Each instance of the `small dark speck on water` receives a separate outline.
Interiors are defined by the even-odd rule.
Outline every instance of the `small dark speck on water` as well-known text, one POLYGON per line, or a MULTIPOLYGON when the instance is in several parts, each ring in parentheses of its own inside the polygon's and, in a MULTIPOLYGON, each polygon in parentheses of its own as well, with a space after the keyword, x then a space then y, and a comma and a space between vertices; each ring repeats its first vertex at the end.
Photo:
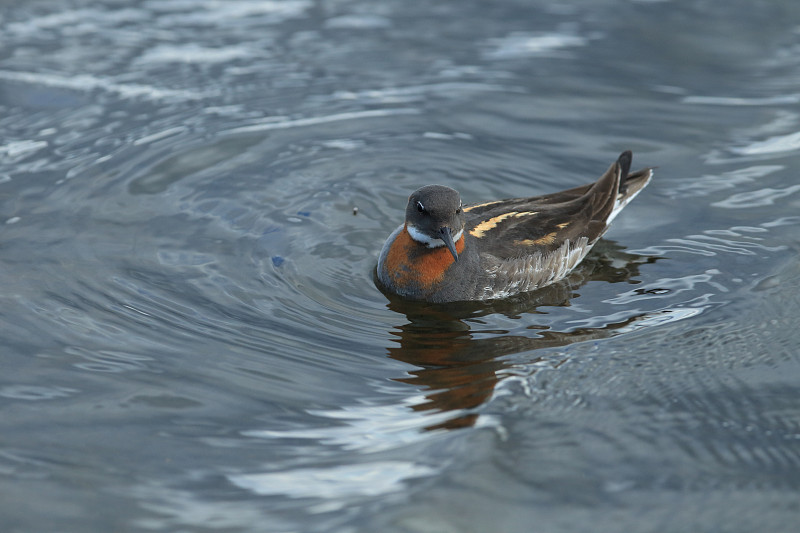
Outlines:
POLYGON ((642 295, 647 294, 655 295, 668 294, 670 291, 670 289, 658 288, 651 289, 636 289, 632 292, 642 295))
POLYGON ((306 217, 310 217, 310 213, 311 214, 309 211, 299 211, 298 210, 297 215, 306 217))
POLYGON ((358 213, 358 207, 353 207, 353 214, 355 217, 358 213))
POLYGON ((285 260, 282 257, 278 256, 273 256, 271 259, 273 264, 275 267, 279 267, 283 264, 285 260))

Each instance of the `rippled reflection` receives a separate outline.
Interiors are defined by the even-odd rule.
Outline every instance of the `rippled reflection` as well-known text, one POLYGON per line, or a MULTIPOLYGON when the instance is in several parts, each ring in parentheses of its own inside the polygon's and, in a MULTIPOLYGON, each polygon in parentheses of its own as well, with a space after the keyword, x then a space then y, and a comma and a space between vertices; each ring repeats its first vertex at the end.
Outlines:
MULTIPOLYGON (((554 331, 545 326, 530 325, 531 336, 510 335, 508 331, 475 331, 481 317, 497 313, 510 317, 547 312, 537 308, 551 306, 568 306, 577 289, 591 281, 620 282, 635 282, 641 265, 656 262, 657 257, 626 253, 623 247, 610 240, 602 240, 579 267, 566 279, 559 283, 514 298, 484 303, 464 303, 437 305, 405 301, 393 296, 389 308, 406 316, 408 323, 399 326, 394 334, 399 345, 388 349, 389 357, 419 367, 409 372, 409 377, 396 379, 424 391, 426 401, 413 407, 418 411, 462 411, 455 418, 427 427, 433 429, 473 426, 479 415, 473 410, 489 399, 510 363, 503 356, 530 351, 528 362, 532 365, 542 360, 537 351, 611 336, 645 317, 645 313, 606 323, 601 326, 572 329, 568 331, 554 331)), ((558 366, 566 359, 550 364, 558 366)))

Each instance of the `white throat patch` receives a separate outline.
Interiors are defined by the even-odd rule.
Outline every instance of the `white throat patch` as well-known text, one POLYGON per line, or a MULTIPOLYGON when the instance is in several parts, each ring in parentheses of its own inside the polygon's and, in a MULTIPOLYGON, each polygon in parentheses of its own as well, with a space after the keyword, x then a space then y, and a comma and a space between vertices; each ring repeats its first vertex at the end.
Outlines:
MULTIPOLYGON (((437 248, 445 245, 444 240, 437 238, 432 238, 424 234, 416 228, 414 226, 408 225, 406 229, 414 241, 424 244, 430 248, 437 248)), ((455 243, 462 237, 463 229, 456 234, 452 236, 455 243)))

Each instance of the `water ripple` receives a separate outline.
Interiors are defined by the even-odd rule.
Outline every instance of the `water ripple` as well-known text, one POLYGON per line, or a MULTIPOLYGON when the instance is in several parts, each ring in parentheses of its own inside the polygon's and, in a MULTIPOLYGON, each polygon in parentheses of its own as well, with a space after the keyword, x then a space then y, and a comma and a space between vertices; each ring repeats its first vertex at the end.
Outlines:
POLYGON ((487 44, 488 49, 484 54, 487 59, 496 60, 514 59, 555 54, 561 50, 588 45, 589 39, 585 37, 564 32, 538 33, 515 32, 503 38, 491 39, 487 44))
POLYGON ((33 401, 49 400, 69 397, 80 391, 67 387, 49 387, 34 385, 7 385, 0 388, 0 397, 11 399, 33 401))
POLYGON ((773 154, 787 152, 791 152, 800 149, 800 132, 796 132, 790 134, 775 136, 765 140, 752 143, 743 147, 732 148, 731 151, 736 154, 743 155, 754 155, 773 154))
POLYGON ((665 192, 670 198, 700 196, 707 196, 722 190, 737 189, 785 169, 784 165, 753 165, 714 175, 706 175, 694 178, 678 180, 673 180, 673 186, 665 192))
POLYGON ((50 74, 31 72, 0 70, 0 79, 36 86, 44 86, 83 92, 90 92, 98 89, 119 95, 124 98, 142 98, 177 102, 199 100, 208 97, 212 93, 186 89, 170 89, 136 83, 120 83, 107 78, 86 74, 50 74))
POLYGON ((770 228, 796 224, 795 217, 787 218, 783 217, 778 221, 763 222, 756 227, 746 226, 732 226, 727 229, 712 229, 706 230, 701 234, 688 235, 682 238, 665 239, 666 244, 649 246, 645 248, 632 251, 645 255, 669 255, 673 252, 680 252, 701 255, 710 257, 722 254, 732 254, 748 256, 753 256, 763 252, 772 253, 779 252, 787 249, 785 244, 770 245, 774 241, 769 234, 764 235, 765 231, 770 228))
POLYGON ((392 108, 390 109, 379 109, 360 111, 341 113, 331 115, 290 120, 286 120, 285 117, 269 117, 262 119, 257 123, 246 126, 242 126, 225 131, 224 134, 237 134, 259 132, 281 129, 310 126, 331 123, 377 117, 388 117, 398 115, 414 115, 419 113, 419 110, 411 108, 392 108))
POLYGON ((713 203, 712 206, 736 209, 757 207, 773 205, 779 200, 800 191, 800 185, 795 185, 782 188, 765 188, 744 193, 739 193, 732 195, 724 200, 713 203))
POLYGON ((323 503, 311 506, 310 512, 328 512, 338 510, 345 506, 351 497, 366 496, 373 497, 406 489, 405 480, 433 475, 434 469, 411 462, 383 461, 348 465, 338 465, 326 468, 302 469, 295 469, 290 472, 274 472, 228 475, 233 484, 261 495, 284 495, 295 498, 315 498, 327 500, 323 503))
POLYGON ((683 102, 689 104, 715 105, 724 106, 773 106, 800 103, 800 93, 796 94, 791 94, 766 97, 755 97, 751 98, 741 97, 707 96, 694 95, 684 97, 683 102))

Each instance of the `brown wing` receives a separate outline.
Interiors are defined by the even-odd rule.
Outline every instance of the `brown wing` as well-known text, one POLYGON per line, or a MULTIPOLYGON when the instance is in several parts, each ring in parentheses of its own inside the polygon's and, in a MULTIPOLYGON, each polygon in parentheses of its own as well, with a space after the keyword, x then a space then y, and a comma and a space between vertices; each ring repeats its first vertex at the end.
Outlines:
POLYGON ((621 181, 625 183, 623 195, 634 194, 646 183, 645 174, 649 177, 649 170, 640 171, 630 176, 634 180, 629 187, 626 181, 631 160, 630 152, 624 152, 596 183, 538 197, 504 200, 465 208, 468 233, 477 239, 490 239, 493 243, 485 248, 498 257, 519 257, 538 251, 545 253, 558 249, 568 238, 572 244, 585 237, 591 245, 607 230, 607 221, 619 199, 621 181))

